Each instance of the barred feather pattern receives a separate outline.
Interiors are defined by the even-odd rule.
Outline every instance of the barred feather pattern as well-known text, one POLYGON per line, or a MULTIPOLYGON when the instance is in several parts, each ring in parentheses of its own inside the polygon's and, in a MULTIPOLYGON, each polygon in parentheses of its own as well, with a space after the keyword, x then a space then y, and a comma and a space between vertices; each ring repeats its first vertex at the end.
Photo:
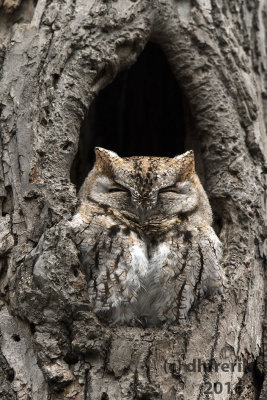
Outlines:
POLYGON ((186 320, 190 309, 203 297, 218 292, 222 292, 223 284, 223 272, 220 265, 221 251, 221 244, 213 229, 203 221, 203 224, 194 222, 194 216, 190 216, 182 220, 177 216, 171 220, 151 224, 151 228, 141 229, 139 225, 120 212, 88 201, 83 205, 70 223, 71 231, 81 255, 81 261, 86 268, 88 281, 88 295, 92 310, 103 321, 109 324, 141 325, 145 327, 152 326, 168 325, 176 322, 181 323, 186 320))

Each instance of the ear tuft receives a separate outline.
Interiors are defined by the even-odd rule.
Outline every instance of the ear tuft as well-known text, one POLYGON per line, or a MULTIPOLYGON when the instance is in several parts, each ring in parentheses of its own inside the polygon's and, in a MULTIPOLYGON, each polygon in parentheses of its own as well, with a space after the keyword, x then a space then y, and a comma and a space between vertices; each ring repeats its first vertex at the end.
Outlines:
POLYGON ((113 162, 121 159, 115 152, 99 147, 95 147, 96 163, 99 164, 99 163, 103 165, 101 166, 107 166, 112 165, 113 162))
POLYGON ((194 152, 195 151, 191 150, 179 155, 174 157, 175 160, 178 161, 181 166, 184 173, 189 174, 194 173, 195 171, 195 165, 194 152))
POLYGON ((116 158, 121 158, 117 155, 118 154, 114 152, 110 150, 109 150, 99 147, 95 147, 95 151, 96 157, 100 156, 101 157, 108 157, 113 158, 111 157, 116 158))
POLYGON ((175 156, 174 159, 181 161, 180 160, 192 159, 190 160, 194 161, 194 151, 192 150, 190 150, 180 155, 175 156))

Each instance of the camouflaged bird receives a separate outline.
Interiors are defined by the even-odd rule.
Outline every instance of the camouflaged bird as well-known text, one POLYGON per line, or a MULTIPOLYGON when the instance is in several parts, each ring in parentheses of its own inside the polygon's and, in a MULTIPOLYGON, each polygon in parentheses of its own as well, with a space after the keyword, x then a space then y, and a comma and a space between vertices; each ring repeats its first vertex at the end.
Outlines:
POLYGON ((191 307, 203 296, 222 291, 223 281, 223 272, 220 265, 221 251, 221 244, 212 227, 212 213, 207 196, 195 171, 193 151, 189 151, 173 158, 157 157, 133 157, 121 158, 114 152, 96 147, 96 162, 81 188, 80 194, 81 204, 78 212, 70 223, 74 239, 81 254, 81 260, 86 268, 88 281, 88 295, 92 310, 101 320, 110 324, 153 326, 164 326, 185 320, 191 307))

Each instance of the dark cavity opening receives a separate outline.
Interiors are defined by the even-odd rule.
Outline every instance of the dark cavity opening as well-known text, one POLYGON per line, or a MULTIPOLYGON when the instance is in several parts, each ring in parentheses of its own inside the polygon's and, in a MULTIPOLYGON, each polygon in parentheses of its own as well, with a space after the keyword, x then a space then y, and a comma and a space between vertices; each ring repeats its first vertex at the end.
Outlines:
POLYGON ((113 82, 101 91, 91 105, 87 116, 82 123, 78 151, 71 170, 71 180, 79 188, 94 163, 94 147, 99 146, 115 151, 121 156, 145 155, 150 156, 162 156, 171 157, 185 151, 185 103, 183 93, 172 73, 164 54, 158 45, 148 43, 135 64, 128 70, 119 73, 113 82))
POLYGON ((15 334, 13 336, 12 334, 12 338, 15 342, 19 342, 21 339, 19 335, 15 334))

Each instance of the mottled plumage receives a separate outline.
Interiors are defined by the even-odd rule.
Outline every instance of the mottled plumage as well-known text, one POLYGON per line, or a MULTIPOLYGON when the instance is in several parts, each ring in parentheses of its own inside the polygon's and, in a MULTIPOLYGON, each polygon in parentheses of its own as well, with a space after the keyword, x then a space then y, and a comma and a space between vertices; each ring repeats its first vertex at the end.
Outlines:
POLYGON ((164 325, 185 320, 192 305, 206 294, 212 294, 222 289, 222 279, 223 273, 220 266, 221 248, 220 242, 211 226, 212 216, 207 196, 195 172, 193 151, 173 158, 153 157, 135 157, 123 158, 108 150, 96 148, 96 164, 89 174, 80 192, 81 206, 71 222, 73 236, 79 249, 82 263, 86 266, 88 281, 88 296, 93 311, 103 320, 109 323, 150 326, 164 325))

